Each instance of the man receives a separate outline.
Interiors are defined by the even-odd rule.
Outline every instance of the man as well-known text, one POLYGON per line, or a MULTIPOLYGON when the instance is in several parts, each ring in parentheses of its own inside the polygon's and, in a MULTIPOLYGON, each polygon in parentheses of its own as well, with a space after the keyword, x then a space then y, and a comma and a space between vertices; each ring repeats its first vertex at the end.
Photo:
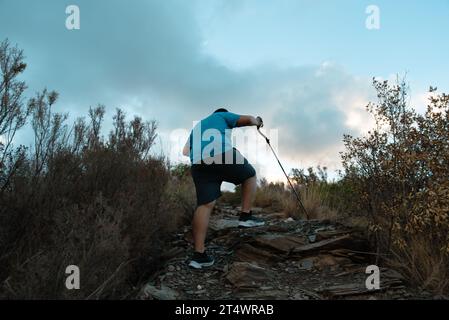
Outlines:
POLYGON ((251 212, 253 200, 257 186, 256 173, 252 165, 232 145, 231 134, 232 129, 237 127, 254 126, 260 127, 264 124, 260 117, 233 114, 222 107, 206 118, 200 121, 193 129, 183 150, 183 154, 190 157, 192 165, 191 170, 196 190, 197 200, 197 208, 194 214, 192 226, 195 252, 188 266, 198 269, 214 265, 214 259, 205 253, 205 240, 210 216, 216 201, 221 195, 220 188, 223 181, 238 185, 242 185, 242 208, 239 220, 239 227, 252 227, 264 225, 264 221, 252 216, 251 212))

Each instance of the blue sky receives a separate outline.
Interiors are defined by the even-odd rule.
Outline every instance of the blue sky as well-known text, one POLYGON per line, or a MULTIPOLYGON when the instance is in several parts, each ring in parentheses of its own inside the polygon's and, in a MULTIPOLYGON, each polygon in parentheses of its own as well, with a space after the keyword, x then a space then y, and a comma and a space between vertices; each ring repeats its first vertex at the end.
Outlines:
POLYGON ((262 63, 274 63, 282 66, 301 65, 315 65, 325 61, 331 61, 344 66, 347 71, 354 74, 376 76, 386 76, 391 74, 409 72, 410 80, 414 80, 418 86, 428 86, 430 81, 434 81, 447 88, 448 54, 449 42, 443 40, 449 35, 449 0, 420 1, 416 0, 380 1, 347 0, 337 1, 264 1, 254 0, 252 1, 229 1, 237 10, 221 11, 217 5, 215 14, 205 14, 203 9, 202 25, 206 43, 206 51, 236 68, 252 67, 262 63), (380 8, 381 29, 376 31, 365 29, 365 8, 372 3, 380 8))
POLYGON ((209 15, 209 19, 203 17, 204 34, 208 42, 209 52, 232 64, 246 66, 264 62, 271 62, 289 65, 315 64, 327 60, 339 62, 352 72, 359 73, 381 74, 395 72, 399 69, 415 69, 420 72, 425 72, 429 68, 443 80, 444 71, 435 70, 436 65, 446 63, 448 43, 442 41, 449 30, 449 1, 445 0, 428 1, 365 1, 355 0, 333 1, 266 1, 254 0, 252 1, 230 1, 239 8, 238 12, 222 13, 218 8, 214 15, 209 15), (365 28, 365 8, 371 4, 377 5, 380 10, 381 30, 371 31, 365 28), (440 47, 431 49, 428 45, 439 42, 440 47))
MULTIPOLYGON (((158 119, 160 130, 159 148, 166 152, 174 142, 169 140, 173 130, 181 128, 190 129, 193 121, 201 119, 217 106, 225 106, 237 113, 263 115, 268 128, 278 129, 280 155, 289 168, 319 164, 338 170, 342 133, 360 134, 370 126, 364 108, 367 102, 375 98, 371 85, 372 76, 391 80, 397 73, 407 73, 412 95, 411 102, 420 110, 424 108, 426 91, 429 85, 437 86, 442 91, 449 92, 448 63, 449 0, 420 1, 416 0, 376 1, 336 0, 191 0, 187 1, 51 0, 32 1, 18 0, 0 0, 0 39, 7 38, 24 49, 29 66, 24 76, 29 86, 28 95, 45 87, 59 91, 61 96, 57 105, 58 111, 69 112, 72 118, 85 115, 90 105, 106 104, 109 119, 116 107, 121 107, 130 115, 137 114, 146 119, 158 119), (72 4, 79 5, 81 16, 81 30, 65 29, 65 7, 72 4), (377 5, 380 10, 380 30, 368 30, 365 26, 367 5, 377 5)), ((273 179, 282 179, 282 174, 273 162, 268 161, 259 167, 260 173, 273 179)), ((25 142, 28 134, 25 130, 18 139, 25 142)))

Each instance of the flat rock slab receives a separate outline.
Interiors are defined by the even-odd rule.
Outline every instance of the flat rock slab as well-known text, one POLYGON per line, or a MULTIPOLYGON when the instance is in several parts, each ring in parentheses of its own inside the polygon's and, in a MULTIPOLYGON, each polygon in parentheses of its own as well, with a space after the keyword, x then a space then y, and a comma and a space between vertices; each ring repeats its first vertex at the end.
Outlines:
POLYGON ((234 262, 231 266, 226 278, 235 288, 258 288, 265 285, 269 284, 273 278, 273 274, 268 270, 255 264, 246 262, 234 262))
POLYGON ((342 257, 337 257, 330 254, 319 254, 319 255, 308 257, 303 259, 299 261, 299 268, 302 270, 310 270, 314 268, 321 270, 329 267, 340 266, 342 267, 346 265, 351 264, 352 261, 348 258, 342 257))
POLYGON ((294 255, 303 255, 312 254, 324 250, 331 250, 339 248, 344 247, 351 244, 351 239, 349 235, 339 237, 335 238, 321 241, 297 247, 293 249, 291 253, 294 255))
POLYGON ((258 247, 262 247, 269 248, 277 252, 288 254, 291 251, 296 248, 304 246, 308 241, 302 236, 286 235, 270 234, 267 235, 258 236, 254 240, 254 246, 258 247))
POLYGON ((272 251, 261 249, 263 248, 257 248, 249 244, 243 244, 235 253, 235 260, 243 262, 255 262, 259 264, 267 264, 276 262, 282 259, 278 254, 274 254, 272 251))
POLYGON ((264 229, 267 233, 287 233, 291 230, 288 227, 280 225, 269 225, 265 227, 263 227, 264 229))
POLYGON ((320 241, 332 238, 337 236, 341 236, 343 235, 352 233, 352 231, 350 230, 329 230, 325 231, 320 231, 316 232, 315 237, 316 235, 316 241, 320 241))

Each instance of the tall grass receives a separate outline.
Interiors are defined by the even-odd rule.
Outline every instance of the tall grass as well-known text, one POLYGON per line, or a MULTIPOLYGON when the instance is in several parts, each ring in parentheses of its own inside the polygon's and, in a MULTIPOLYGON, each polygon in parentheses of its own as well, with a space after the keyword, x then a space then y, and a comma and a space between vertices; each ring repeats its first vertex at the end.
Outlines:
POLYGON ((433 243, 429 238, 422 235, 416 235, 408 239, 408 247, 399 248, 394 246, 391 251, 392 255, 387 261, 388 263, 403 274, 407 276, 411 284, 418 288, 426 290, 435 294, 447 294, 449 285, 449 272, 448 267, 449 263, 447 255, 438 248, 437 244, 433 243))
MULTIPOLYGON (((336 219, 338 216, 338 208, 335 201, 335 193, 333 183, 329 182, 325 179, 318 181, 310 182, 300 185, 295 183, 295 187, 300 195, 301 200, 311 219, 336 219)), ((288 216, 295 218, 306 218, 292 190, 283 183, 268 183, 266 180, 262 179, 256 192, 255 201, 255 206, 265 207, 269 207, 273 210, 283 212, 288 216)), ((294 175, 292 177, 294 181, 297 181, 294 175)))

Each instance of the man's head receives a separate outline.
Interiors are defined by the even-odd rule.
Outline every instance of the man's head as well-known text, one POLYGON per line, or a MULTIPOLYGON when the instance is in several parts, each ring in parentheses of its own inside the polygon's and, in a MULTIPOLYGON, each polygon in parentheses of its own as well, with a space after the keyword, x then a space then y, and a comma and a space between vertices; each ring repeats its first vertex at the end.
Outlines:
POLYGON ((215 113, 228 112, 228 110, 224 108, 220 108, 216 110, 213 112, 215 113))

